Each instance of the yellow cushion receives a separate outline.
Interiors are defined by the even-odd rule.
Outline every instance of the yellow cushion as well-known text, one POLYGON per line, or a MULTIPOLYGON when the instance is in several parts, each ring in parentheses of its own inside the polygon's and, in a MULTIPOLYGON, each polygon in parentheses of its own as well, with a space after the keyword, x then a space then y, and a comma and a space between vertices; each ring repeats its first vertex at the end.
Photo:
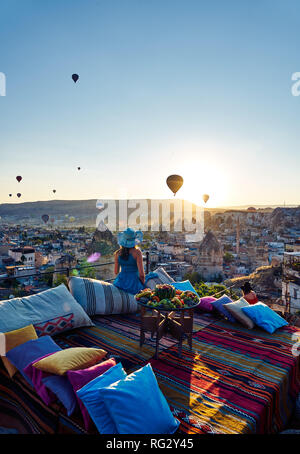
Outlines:
MULTIPOLYGON (((37 339, 38 337, 35 329, 33 325, 29 325, 23 328, 4 333, 5 341, 5 353, 12 349, 30 340, 37 339)), ((11 378, 12 378, 17 371, 17 369, 6 357, 2 356, 2 360, 11 378)))
POLYGON ((33 366, 43 371, 54 374, 59 375, 64 375, 69 370, 75 370, 84 369, 92 366, 102 360, 103 357, 106 356, 107 352, 101 349, 94 348, 78 347, 67 348, 67 349, 56 352, 34 363, 33 366))

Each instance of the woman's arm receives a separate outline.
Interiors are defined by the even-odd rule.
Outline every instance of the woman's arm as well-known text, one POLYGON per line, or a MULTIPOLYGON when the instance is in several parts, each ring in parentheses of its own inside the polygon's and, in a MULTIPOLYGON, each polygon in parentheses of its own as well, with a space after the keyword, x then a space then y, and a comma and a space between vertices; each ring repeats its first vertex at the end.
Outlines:
POLYGON ((115 255, 115 260, 114 271, 116 276, 119 272, 120 264, 119 266, 118 258, 119 254, 117 252, 115 255))
POLYGON ((141 250, 138 249, 136 255, 137 266, 138 268, 139 273, 139 277, 143 285, 144 283, 145 285, 145 276, 143 263, 143 259, 141 250))

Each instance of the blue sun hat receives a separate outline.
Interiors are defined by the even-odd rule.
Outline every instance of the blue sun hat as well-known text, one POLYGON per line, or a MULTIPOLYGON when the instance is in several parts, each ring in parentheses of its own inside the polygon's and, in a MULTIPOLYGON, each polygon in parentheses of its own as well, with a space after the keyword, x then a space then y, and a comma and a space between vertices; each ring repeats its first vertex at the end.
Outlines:
POLYGON ((143 237, 143 233, 140 231, 136 231, 136 232, 132 229, 131 228, 127 228, 124 232, 119 232, 118 235, 118 243, 119 245, 124 247, 129 248, 135 247, 138 243, 142 241, 143 237))

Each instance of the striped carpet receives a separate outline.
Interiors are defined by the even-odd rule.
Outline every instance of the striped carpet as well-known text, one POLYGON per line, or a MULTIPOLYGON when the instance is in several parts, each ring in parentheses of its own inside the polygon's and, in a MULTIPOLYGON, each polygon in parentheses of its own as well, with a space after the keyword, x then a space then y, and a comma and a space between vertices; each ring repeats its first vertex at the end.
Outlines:
POLYGON ((191 434, 196 433, 248 434, 261 433, 276 433, 282 431, 292 414, 297 395, 300 391, 299 358, 292 355, 291 348, 295 342, 292 337, 294 333, 300 334, 300 329, 293 327, 285 327, 271 335, 259 329, 249 330, 222 320, 206 327, 193 335, 193 352, 189 351, 187 347, 183 348, 182 358, 178 358, 177 351, 173 346, 161 353, 159 360, 151 359, 151 363, 161 388, 173 412, 181 422, 181 431, 191 434))

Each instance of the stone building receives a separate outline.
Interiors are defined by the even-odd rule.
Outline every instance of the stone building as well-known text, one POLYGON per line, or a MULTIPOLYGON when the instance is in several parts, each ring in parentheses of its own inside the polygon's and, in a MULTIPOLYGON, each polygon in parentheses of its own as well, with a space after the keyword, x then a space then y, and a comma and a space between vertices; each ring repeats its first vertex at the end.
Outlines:
POLYGON ((198 260, 196 269, 206 281, 213 281, 223 275, 223 248, 212 231, 208 231, 208 232, 203 239, 200 244, 198 252, 198 260))

